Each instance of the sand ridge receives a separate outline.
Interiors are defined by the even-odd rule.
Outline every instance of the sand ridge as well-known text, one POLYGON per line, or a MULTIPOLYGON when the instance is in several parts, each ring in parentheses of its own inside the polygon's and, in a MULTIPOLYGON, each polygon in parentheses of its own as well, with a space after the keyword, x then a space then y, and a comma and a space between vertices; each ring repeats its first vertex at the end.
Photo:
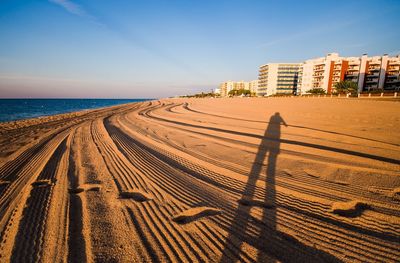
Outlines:
POLYGON ((306 99, 297 98, 239 99, 170 99, 121 105, 108 108, 10 123, 0 124, 0 240, 0 261, 71 262, 82 261, 111 262, 147 262, 151 261, 194 262, 271 261, 294 262, 397 262, 400 257, 400 194, 400 137, 396 127, 400 127, 400 118, 396 117, 400 104, 395 101, 370 101, 322 98, 306 99))

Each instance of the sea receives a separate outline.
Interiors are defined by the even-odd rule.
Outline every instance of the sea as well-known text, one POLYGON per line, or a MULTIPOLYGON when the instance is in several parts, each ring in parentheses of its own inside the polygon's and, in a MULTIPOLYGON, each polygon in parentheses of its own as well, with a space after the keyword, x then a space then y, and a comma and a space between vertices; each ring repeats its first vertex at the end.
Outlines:
POLYGON ((0 122, 5 122, 26 119, 72 112, 84 110, 100 108, 122 104, 152 100, 153 99, 0 99, 0 122))

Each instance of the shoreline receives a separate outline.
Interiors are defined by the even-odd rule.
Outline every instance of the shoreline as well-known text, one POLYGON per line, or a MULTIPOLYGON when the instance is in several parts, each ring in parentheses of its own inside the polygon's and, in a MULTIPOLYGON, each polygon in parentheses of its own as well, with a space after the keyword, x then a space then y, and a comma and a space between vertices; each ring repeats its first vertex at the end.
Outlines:
POLYGON ((211 99, 178 98, 146 101, 21 121, 14 127, 0 124, 0 253, 5 261, 28 257, 36 257, 43 261, 93 260, 104 261, 207 261, 214 262, 271 260, 308 262, 395 261, 400 255, 398 244, 400 224, 400 150, 399 119, 395 114, 399 109, 398 101, 345 100, 313 99, 313 104, 291 98, 277 100, 229 98, 211 99), (43 241, 37 246, 31 245, 38 240, 43 241))
MULTIPOLYGON (((116 106, 120 106, 133 103, 138 103, 151 101, 166 100, 181 100, 200 99, 198 98, 162 98, 158 99, 143 99, 142 101, 132 102, 107 106, 96 108, 91 108, 68 112, 53 114, 23 119, 19 119, 7 121, 0 121, 0 127, 7 124, 15 124, 18 122, 31 122, 37 119, 43 120, 47 118, 51 119, 53 117, 58 117, 62 118, 70 114, 77 114, 83 112, 87 112, 101 109, 110 108, 116 106)), ((276 96, 274 97, 242 97, 244 98, 238 97, 229 97, 211 98, 214 99, 258 99, 262 100, 269 99, 290 99, 294 98, 294 99, 298 98, 321 99, 339 99, 356 100, 361 99, 359 100, 380 101, 386 101, 391 102, 396 101, 400 101, 400 97, 395 98, 389 97, 384 97, 358 98, 354 97, 344 98, 346 97, 340 98, 336 98, 312 96, 276 96)), ((209 98, 199 98, 202 99, 211 99, 209 98)), ((7 100, 10 98, 5 98, 3 99, 7 100)), ((36 98, 31 99, 36 101, 36 98)), ((48 99, 51 100, 58 100, 56 99, 48 99)), ((9 99, 14 99, 13 97, 9 99)), ((20 100, 25 100, 24 98, 20 100)), ((97 100, 96 98, 92 100, 97 100)))
MULTIPOLYGON (((14 122, 18 121, 29 120, 38 118, 42 118, 71 113, 76 113, 81 111, 85 111, 98 109, 120 105, 131 103, 147 101, 155 100, 153 99, 57 99, 59 98, 41 99, 32 98, 27 99, 3 98, 4 99, 0 99, 0 103, 2 100, 9 101, 15 100, 28 101, 32 100, 35 101, 47 100, 50 101, 81 101, 83 100, 90 101, 105 100, 103 101, 115 100, 119 100, 123 101, 132 100, 131 102, 122 103, 120 104, 106 105, 97 107, 87 108, 78 109, 78 110, 73 109, 58 113, 52 113, 40 115, 37 116, 24 118, 24 117, 12 120, 6 121, 0 121, 0 124, 10 122, 14 122), (133 101, 133 100, 137 100, 138 101, 133 101)), ((21 112, 20 115, 22 114, 21 112)))

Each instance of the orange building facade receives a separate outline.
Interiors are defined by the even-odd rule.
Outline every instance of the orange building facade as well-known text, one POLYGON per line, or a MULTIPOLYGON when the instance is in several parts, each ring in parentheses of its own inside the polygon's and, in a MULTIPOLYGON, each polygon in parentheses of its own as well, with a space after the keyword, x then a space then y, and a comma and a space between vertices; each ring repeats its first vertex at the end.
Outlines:
POLYGON ((324 57, 308 60, 303 63, 299 73, 299 77, 298 94, 307 93, 307 91, 313 88, 322 88, 328 93, 334 92, 336 83, 343 81, 351 81, 357 83, 358 87, 358 92, 378 90, 400 90, 400 55, 393 57, 389 57, 388 55, 369 57, 365 54, 360 57, 341 57, 336 53, 331 53, 324 57))

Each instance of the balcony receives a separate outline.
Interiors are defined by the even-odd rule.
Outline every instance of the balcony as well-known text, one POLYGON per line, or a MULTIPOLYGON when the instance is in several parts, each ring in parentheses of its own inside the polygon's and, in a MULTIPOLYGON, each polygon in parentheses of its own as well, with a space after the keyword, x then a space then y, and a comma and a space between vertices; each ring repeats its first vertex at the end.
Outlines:
POLYGON ((388 67, 387 71, 400 71, 400 67, 388 67))
POLYGON ((367 75, 368 77, 372 77, 376 78, 379 77, 379 73, 368 73, 367 75))
POLYGON ((344 74, 347 75, 359 75, 359 71, 348 71, 344 74))
POLYGON ((371 72, 376 72, 380 71, 381 68, 379 67, 371 67, 367 70, 371 72))
POLYGON ((346 73, 346 75, 358 75, 358 70, 348 70, 346 73))
POLYGON ((367 64, 371 65, 376 65, 380 66, 381 65, 381 61, 369 61, 370 62, 367 64))
POLYGON ((346 76, 345 79, 346 80, 357 82, 358 80, 358 76, 346 76))
POLYGON ((391 74, 389 73, 385 76, 388 78, 398 78, 400 75, 398 74, 391 74))
POLYGON ((345 78, 358 78, 359 74, 347 74, 346 73, 345 78))
POLYGON ((400 83, 400 80, 398 79, 388 79, 384 82, 388 84, 400 83))

